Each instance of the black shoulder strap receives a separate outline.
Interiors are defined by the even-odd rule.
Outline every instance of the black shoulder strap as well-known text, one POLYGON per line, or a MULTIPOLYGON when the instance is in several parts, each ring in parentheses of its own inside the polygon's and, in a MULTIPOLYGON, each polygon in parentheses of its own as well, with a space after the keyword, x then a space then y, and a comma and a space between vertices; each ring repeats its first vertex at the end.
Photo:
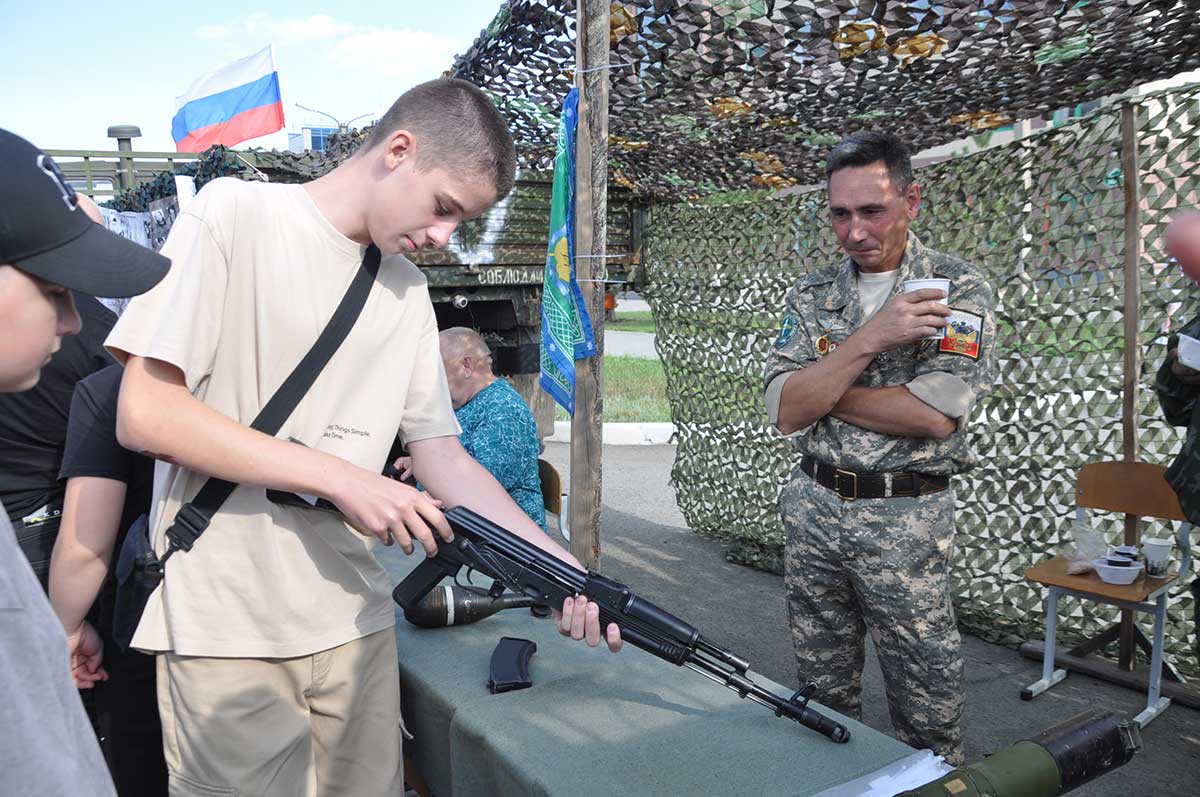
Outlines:
MULTIPOLYGON (((336 310, 315 343, 251 423, 253 429, 274 436, 294 410, 329 360, 345 339, 359 317, 378 274, 381 260, 380 250, 372 243, 366 250, 361 266, 336 310)), ((177 550, 188 551, 238 484, 213 477, 207 480, 192 501, 181 507, 167 533, 170 545, 163 557, 163 562, 177 550)))

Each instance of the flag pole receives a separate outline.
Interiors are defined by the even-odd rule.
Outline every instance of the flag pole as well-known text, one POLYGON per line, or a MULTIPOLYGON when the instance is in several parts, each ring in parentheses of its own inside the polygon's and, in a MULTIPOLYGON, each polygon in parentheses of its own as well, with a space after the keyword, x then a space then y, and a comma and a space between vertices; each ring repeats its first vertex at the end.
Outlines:
POLYGON ((599 535, 601 510, 604 313, 603 307, 605 266, 607 195, 608 77, 609 47, 609 6, 607 0, 578 0, 576 15, 576 84, 579 90, 579 119, 576 136, 575 165, 575 269, 594 329, 596 355, 575 362, 575 408, 571 429, 570 509, 571 553, 587 567, 598 568, 601 548, 599 535))

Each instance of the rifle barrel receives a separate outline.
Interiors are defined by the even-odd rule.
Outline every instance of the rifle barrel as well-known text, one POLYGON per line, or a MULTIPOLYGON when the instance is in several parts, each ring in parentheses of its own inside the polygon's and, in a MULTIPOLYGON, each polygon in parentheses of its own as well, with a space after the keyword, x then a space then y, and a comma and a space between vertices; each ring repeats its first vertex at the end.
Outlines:
POLYGON ((520 594, 540 593, 539 597, 561 603, 566 597, 587 594, 599 604, 601 624, 616 623, 626 641, 668 662, 685 666, 745 698, 771 709, 777 716, 786 716, 838 742, 847 742, 851 736, 847 728, 809 707, 799 691, 791 700, 779 696, 752 681, 748 676, 749 662, 704 638, 692 626, 659 607, 634 595, 627 586, 597 573, 584 573, 540 548, 463 507, 447 510, 446 517, 460 538, 450 545, 468 562, 467 566, 487 575, 520 594))

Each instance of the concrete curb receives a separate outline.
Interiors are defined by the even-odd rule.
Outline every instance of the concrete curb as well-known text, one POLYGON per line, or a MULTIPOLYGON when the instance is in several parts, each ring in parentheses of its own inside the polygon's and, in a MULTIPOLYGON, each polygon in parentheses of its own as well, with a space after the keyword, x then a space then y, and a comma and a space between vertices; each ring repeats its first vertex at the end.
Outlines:
MULTIPOLYGON (((674 424, 669 422, 658 422, 654 423, 603 423, 603 445, 663 445, 671 443, 675 432, 674 424)), ((553 435, 544 439, 549 442, 569 443, 571 438, 571 421, 556 421, 553 435)))

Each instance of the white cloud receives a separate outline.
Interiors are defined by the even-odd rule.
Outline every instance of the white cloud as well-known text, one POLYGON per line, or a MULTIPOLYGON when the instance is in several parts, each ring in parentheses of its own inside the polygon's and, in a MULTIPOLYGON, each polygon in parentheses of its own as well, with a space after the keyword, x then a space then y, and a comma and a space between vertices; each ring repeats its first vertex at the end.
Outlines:
POLYGON ((352 24, 340 22, 328 14, 316 14, 307 18, 276 18, 265 12, 255 12, 230 25, 203 25, 196 29, 196 37, 203 39, 228 39, 235 36, 242 36, 259 40, 267 39, 277 44, 284 45, 338 37, 352 33, 355 29, 352 24))
POLYGON ((459 46, 454 40, 423 31, 398 28, 377 28, 358 31, 341 39, 333 48, 334 59, 341 66, 368 71, 382 77, 433 78, 451 66, 453 58, 459 46))
POLYGON ((317 14, 305 19, 274 19, 264 14, 253 17, 249 21, 249 30, 253 33, 265 32, 274 40, 285 44, 330 38, 351 33, 354 29, 354 25, 339 22, 329 15, 317 14))

